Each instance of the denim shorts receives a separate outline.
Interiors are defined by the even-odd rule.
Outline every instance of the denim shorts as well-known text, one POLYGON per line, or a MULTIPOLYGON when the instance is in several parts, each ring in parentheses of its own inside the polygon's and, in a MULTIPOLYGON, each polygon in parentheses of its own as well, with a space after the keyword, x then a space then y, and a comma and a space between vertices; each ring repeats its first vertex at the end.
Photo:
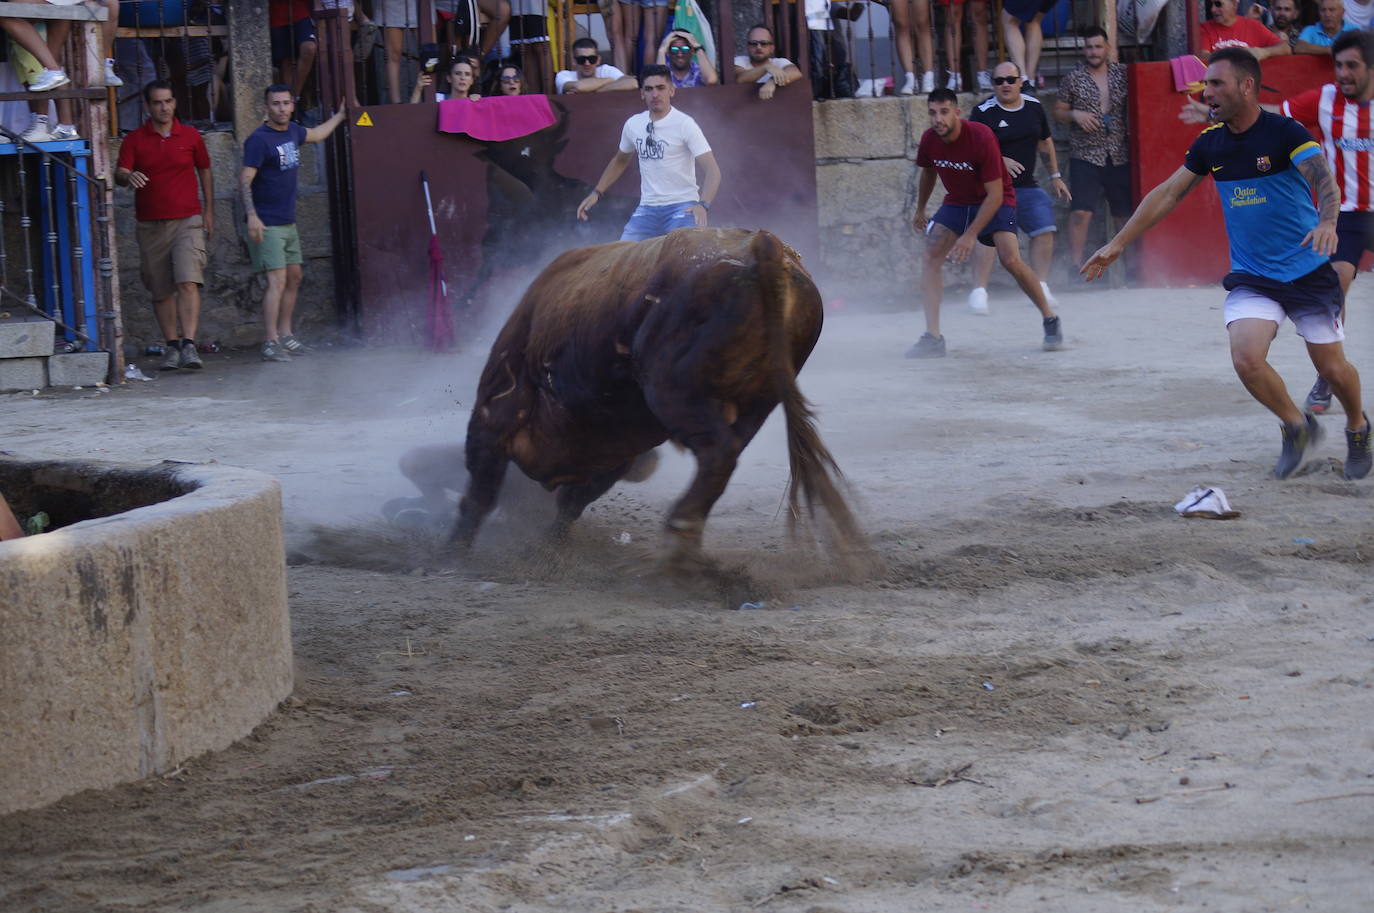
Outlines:
POLYGON ((1051 199, 1045 191, 1038 187, 1016 188, 1016 218, 1018 227, 1030 238, 1057 230, 1051 199))
MULTIPOLYGON (((940 224, 950 229, 956 236, 962 235, 976 216, 980 205, 942 204, 927 227, 928 235, 935 224, 940 224)), ((996 246, 991 235, 998 231, 1008 231, 1015 233, 1017 228, 1016 209, 1008 205, 1002 205, 998 210, 978 238, 979 242, 988 247, 996 246)))
POLYGON ((633 6, 650 7, 660 7, 665 8, 669 5, 667 0, 619 0, 627 5, 633 6))
POLYGON ((640 241, 664 235, 675 229, 696 226, 695 218, 691 211, 693 202, 654 206, 638 205, 624 227, 620 240, 640 241))

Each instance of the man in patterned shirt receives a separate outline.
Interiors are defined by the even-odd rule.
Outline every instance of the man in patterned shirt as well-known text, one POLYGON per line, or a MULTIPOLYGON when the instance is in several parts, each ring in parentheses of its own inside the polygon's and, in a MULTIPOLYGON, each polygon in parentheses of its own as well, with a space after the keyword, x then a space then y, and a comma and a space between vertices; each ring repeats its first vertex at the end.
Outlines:
POLYGON ((1081 268, 1087 279, 1098 278, 1127 245, 1166 217, 1186 195, 1210 174, 1215 182, 1230 243, 1231 271, 1222 283, 1229 293, 1224 308, 1233 366, 1249 393, 1281 420, 1282 450, 1273 474, 1280 480, 1291 476, 1322 437, 1316 416, 1304 412, 1291 400, 1283 379, 1268 362, 1268 351, 1282 321, 1290 319, 1305 342, 1311 360, 1346 409, 1347 454, 1343 472, 1348 479, 1365 478, 1374 466, 1368 417, 1363 414, 1359 374, 1343 352, 1341 283, 1328 258, 1336 249, 1340 194, 1321 150, 1299 123, 1259 108, 1260 64, 1246 48, 1225 48, 1212 53, 1205 79, 1204 102, 1212 109, 1215 125, 1205 128, 1189 148, 1183 166, 1148 194, 1125 227, 1081 268))
POLYGON ((1127 85, 1126 66, 1110 62, 1108 35, 1102 28, 1092 27, 1084 31, 1084 62, 1066 76, 1061 84, 1053 115, 1059 122, 1069 125, 1071 210, 1067 233, 1071 263, 1082 263, 1088 229, 1098 202, 1105 196, 1113 230, 1132 213, 1131 179, 1128 154, 1127 85))

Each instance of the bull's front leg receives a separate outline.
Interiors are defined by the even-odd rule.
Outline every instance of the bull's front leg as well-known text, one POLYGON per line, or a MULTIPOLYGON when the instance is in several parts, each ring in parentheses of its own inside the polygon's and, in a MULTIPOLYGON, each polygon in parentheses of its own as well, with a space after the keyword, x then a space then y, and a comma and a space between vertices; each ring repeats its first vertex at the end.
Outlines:
POLYGON ((603 495, 621 479, 630 463, 613 471, 594 475, 585 482, 577 484, 560 486, 557 491, 556 500, 557 512, 550 533, 550 538, 556 541, 565 536, 572 523, 578 519, 589 505, 603 495))
POLYGON ((688 489, 670 511, 666 524, 670 547, 667 561, 670 567, 686 570, 698 565, 702 559, 702 542, 705 523, 710 511, 725 489, 737 464, 739 448, 725 435, 711 435, 686 443, 696 456, 697 470, 688 489))
POLYGON ((459 503, 459 512, 449 540, 465 548, 471 545, 483 521, 495 506, 509 461, 507 454, 485 435, 473 433, 470 427, 466 450, 467 454, 468 484, 459 503))

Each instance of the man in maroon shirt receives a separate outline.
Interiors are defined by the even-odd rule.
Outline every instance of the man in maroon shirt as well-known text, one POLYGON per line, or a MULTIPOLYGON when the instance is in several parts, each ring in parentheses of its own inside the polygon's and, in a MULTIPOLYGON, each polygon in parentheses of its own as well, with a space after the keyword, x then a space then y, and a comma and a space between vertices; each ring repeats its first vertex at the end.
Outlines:
POLYGON ((944 357, 946 344, 939 327, 939 315, 943 291, 942 262, 963 263, 970 257, 975 241, 996 249, 1001 262, 1042 314, 1044 350, 1057 350, 1062 344, 1060 321, 1051 309, 1037 276, 1021 258, 1016 236, 1015 195, 995 134, 981 123, 963 121, 955 92, 939 88, 928 96, 930 126, 921 137, 916 161, 921 170, 913 228, 927 235, 928 243, 922 279, 926 331, 906 354, 908 358, 944 357), (927 219, 926 209, 938 175, 947 193, 933 219, 927 219))
POLYGON ((199 291, 206 262, 206 242, 213 232, 213 180, 208 152, 199 132, 175 119, 175 100, 170 82, 155 79, 144 87, 143 96, 150 120, 125 138, 118 159, 114 180, 120 185, 134 188, 141 277, 154 302, 155 313, 167 344, 161 370, 203 367, 194 343, 200 307, 199 291), (197 193, 197 175, 204 208, 197 193))

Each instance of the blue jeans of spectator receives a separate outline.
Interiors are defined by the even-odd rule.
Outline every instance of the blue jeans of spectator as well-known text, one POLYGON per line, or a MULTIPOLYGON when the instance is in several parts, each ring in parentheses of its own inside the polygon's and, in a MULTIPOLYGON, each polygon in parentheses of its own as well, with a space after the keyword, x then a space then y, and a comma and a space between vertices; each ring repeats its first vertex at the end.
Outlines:
POLYGON ((691 211, 694 201, 656 206, 639 205, 625 225, 620 240, 640 241, 666 234, 675 229, 696 226, 695 218, 691 211))

